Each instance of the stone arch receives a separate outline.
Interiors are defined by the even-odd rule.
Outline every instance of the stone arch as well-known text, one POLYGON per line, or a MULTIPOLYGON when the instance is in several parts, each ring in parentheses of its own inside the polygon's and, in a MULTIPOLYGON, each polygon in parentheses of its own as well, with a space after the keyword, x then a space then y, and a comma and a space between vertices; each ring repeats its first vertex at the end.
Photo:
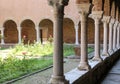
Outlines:
POLYGON ((114 0, 111 4, 111 11, 110 9, 111 17, 114 18, 115 18, 115 4, 114 0))
POLYGON ((104 10, 103 8, 104 12, 105 17, 106 16, 110 16, 110 0, 105 0, 104 3, 104 10))
POLYGON ((23 41, 25 44, 30 43, 34 43, 36 40, 36 34, 35 25, 33 21, 29 19, 27 19, 21 22, 21 32, 22 40, 25 40, 23 41))
POLYGON ((116 7, 116 20, 120 19, 119 18, 119 9, 120 8, 116 7))
POLYGON ((92 11, 102 11, 103 1, 104 0, 93 0, 93 5, 94 5, 92 9, 92 11))
POLYGON ((66 43, 75 43, 75 33, 74 22, 69 18, 64 18, 63 23, 63 41, 66 43))
POLYGON ((9 20, 5 21, 3 25, 4 27, 4 42, 7 43, 18 43, 18 32, 16 23, 12 20, 9 20))
MULTIPOLYGON (((95 35, 95 29, 94 20, 92 18, 88 18, 88 22, 87 29, 88 27, 87 32, 88 38, 87 36, 88 44, 94 44, 94 40, 95 36, 94 33, 95 35)), ((103 43, 103 23, 101 21, 100 26, 100 43, 103 43)))
POLYGON ((76 2, 77 4, 88 3, 91 1, 89 0, 76 0, 76 2))
POLYGON ((44 42, 50 40, 49 38, 53 38, 53 22, 49 19, 45 19, 41 20, 39 24, 40 30, 40 38, 41 42, 44 42))

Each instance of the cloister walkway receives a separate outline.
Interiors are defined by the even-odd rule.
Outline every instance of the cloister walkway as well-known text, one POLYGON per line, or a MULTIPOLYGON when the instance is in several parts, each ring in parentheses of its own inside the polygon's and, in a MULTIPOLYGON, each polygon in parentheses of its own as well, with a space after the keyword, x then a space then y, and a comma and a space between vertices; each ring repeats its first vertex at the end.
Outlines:
POLYGON ((120 84, 120 61, 119 59, 115 65, 114 65, 105 78, 102 82, 101 84, 120 84))

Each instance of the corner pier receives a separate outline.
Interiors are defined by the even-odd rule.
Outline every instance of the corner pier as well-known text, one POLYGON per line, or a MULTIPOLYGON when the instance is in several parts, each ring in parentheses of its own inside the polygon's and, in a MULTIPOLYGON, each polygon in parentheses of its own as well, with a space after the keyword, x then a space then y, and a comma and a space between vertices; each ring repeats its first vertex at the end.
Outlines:
POLYGON ((119 50, 110 55, 109 57, 105 56, 101 56, 103 59, 103 61, 101 62, 89 60, 89 63, 91 67, 91 70, 87 71, 81 71, 76 68, 72 70, 71 71, 66 73, 65 76, 66 79, 69 80, 69 84, 99 84, 101 81, 109 71, 119 59, 120 58, 119 54, 120 56, 120 48, 119 50))

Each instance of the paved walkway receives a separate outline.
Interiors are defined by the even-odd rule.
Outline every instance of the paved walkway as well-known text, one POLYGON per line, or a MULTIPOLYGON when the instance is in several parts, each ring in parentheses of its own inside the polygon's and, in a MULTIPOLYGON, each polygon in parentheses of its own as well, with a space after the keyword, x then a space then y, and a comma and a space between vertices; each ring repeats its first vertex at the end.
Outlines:
POLYGON ((102 82, 101 84, 120 84, 120 59, 113 67, 109 72, 105 78, 102 82))
MULTIPOLYGON (((49 81, 52 74, 52 68, 46 70, 33 75, 25 78, 17 81, 11 84, 48 84, 48 80, 49 81)), ((65 59, 66 63, 64 63, 64 69, 65 73, 77 67, 80 61, 78 60, 80 59, 65 59)))

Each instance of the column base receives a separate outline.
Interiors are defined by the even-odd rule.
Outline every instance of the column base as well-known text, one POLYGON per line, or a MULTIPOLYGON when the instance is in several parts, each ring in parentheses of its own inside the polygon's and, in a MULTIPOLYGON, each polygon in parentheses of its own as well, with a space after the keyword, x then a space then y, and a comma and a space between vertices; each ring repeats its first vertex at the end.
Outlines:
POLYGON ((1 43, 2 45, 6 43, 1 43))
POLYGON ((69 84, 69 82, 70 81, 66 80, 64 76, 53 76, 53 74, 48 84, 69 84))
POLYGON ((108 50, 110 55, 114 53, 114 51, 115 50, 112 49, 108 50))
POLYGON ((91 67, 88 63, 84 62, 85 63, 80 63, 78 67, 79 70, 85 70, 89 71, 91 68, 91 67))
POLYGON ((117 50, 117 48, 116 48, 113 49, 115 53, 117 50))
POLYGON ((119 49, 120 47, 118 45, 117 49, 119 49))
POLYGON ((77 43, 76 41, 75 45, 79 45, 78 41, 77 43))
POLYGON ((102 55, 103 56, 109 56, 111 55, 107 52, 103 52, 102 55))
POLYGON ((95 55, 92 59, 92 61, 97 61, 102 62, 104 60, 100 57, 95 57, 95 55))

